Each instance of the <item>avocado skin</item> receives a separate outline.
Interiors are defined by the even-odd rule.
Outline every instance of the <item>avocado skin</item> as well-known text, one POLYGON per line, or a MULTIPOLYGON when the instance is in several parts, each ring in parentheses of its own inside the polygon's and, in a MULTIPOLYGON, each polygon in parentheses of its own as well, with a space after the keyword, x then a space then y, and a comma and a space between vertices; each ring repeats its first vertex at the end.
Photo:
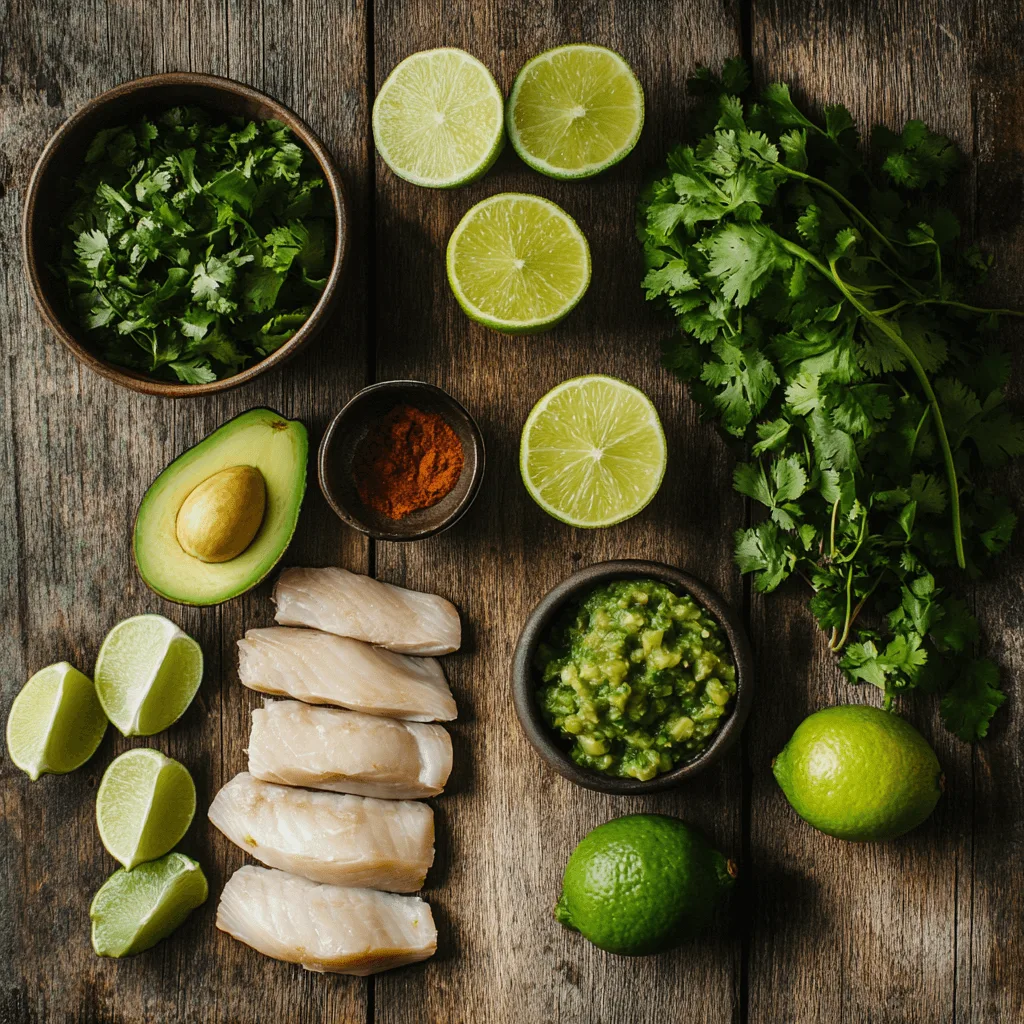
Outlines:
MULTIPOLYGON (((159 596, 182 605, 205 606, 220 604, 255 587, 271 572, 284 554, 295 532, 307 484, 308 433, 302 421, 288 419, 273 409, 258 407, 235 416, 175 458, 154 480, 144 495, 135 518, 132 547, 137 570, 148 587, 159 596), (281 499, 272 497, 269 486, 264 524, 249 547, 234 560, 218 563, 205 563, 186 555, 177 543, 173 528, 180 502, 170 510, 162 492, 202 456, 227 444, 243 430, 252 429, 256 437, 261 428, 266 428, 268 438, 280 431, 287 431, 292 439, 290 467, 286 467, 287 486, 281 499), (170 576, 152 571, 151 567, 163 551, 177 563, 177 571, 170 576), (160 537, 153 525, 169 511, 170 536, 160 537), (231 578, 231 569, 242 560, 254 563, 251 572, 231 578), (208 585, 190 587, 190 576, 208 585)), ((269 460, 264 450, 246 448, 247 459, 268 477, 281 460, 269 460)), ((200 473, 191 482, 190 491, 208 475, 200 473)))

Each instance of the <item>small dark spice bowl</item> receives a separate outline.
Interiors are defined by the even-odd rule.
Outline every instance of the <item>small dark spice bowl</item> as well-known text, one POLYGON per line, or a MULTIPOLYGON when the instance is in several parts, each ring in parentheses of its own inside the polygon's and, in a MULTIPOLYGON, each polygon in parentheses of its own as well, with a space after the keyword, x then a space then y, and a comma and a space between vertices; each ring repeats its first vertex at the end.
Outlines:
POLYGON ((475 499, 483 479, 485 460, 484 441, 476 422, 463 406, 445 391, 431 384, 408 380, 397 380, 374 384, 357 393, 332 420, 320 444, 318 462, 320 487, 331 508, 347 524, 376 539, 398 541, 418 540, 434 535, 448 528, 460 519, 475 499), (371 429, 396 408, 406 405, 423 413, 438 415, 454 432, 462 447, 463 465, 457 482, 437 503, 411 512, 398 519, 393 519, 363 503, 356 485, 356 463, 360 447, 371 429))
POLYGON ((585 788, 615 794, 641 794, 670 789, 720 760, 739 736, 751 707, 753 679, 753 655, 739 615, 707 584, 682 570, 660 563, 641 560, 619 560, 596 564, 578 571, 547 593, 529 616, 518 641, 512 665, 512 688, 516 712, 527 738, 548 765, 568 780, 585 788), (576 764, 567 753, 568 747, 545 721, 536 697, 539 681, 534 664, 537 650, 567 604, 581 599, 597 587, 617 580, 652 579, 668 586, 678 593, 688 593, 716 619, 725 634, 736 670, 736 694, 731 709, 704 750, 691 759, 647 781, 614 777, 576 764))
POLYGON ((259 91, 235 81, 206 74, 175 72, 132 80, 96 96, 66 121, 48 141, 31 175, 25 199, 22 240, 26 270, 33 297, 41 315, 54 334, 83 364, 119 385, 141 392, 168 397, 196 396, 224 391, 242 384, 296 354, 321 328, 339 297, 338 287, 348 243, 347 204, 341 176, 324 144, 297 114, 259 91), (98 356, 89 343, 88 333, 76 322, 66 299, 64 284, 51 269, 58 251, 61 222, 74 195, 73 180, 84 165, 87 148, 99 131, 181 105, 192 105, 225 118, 240 117, 257 121, 275 120, 284 123, 313 157, 326 183, 335 222, 335 235, 325 287, 307 319, 279 348, 233 375, 205 383, 188 384, 166 380, 108 362, 98 356))

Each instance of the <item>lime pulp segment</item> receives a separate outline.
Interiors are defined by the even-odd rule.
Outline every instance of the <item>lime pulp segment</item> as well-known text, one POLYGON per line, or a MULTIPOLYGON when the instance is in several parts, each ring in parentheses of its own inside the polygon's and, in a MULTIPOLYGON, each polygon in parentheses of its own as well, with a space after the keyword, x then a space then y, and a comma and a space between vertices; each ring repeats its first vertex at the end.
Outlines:
POLYGON ((115 626, 105 639, 98 656, 94 674, 98 696, 109 719, 125 736, 154 734, 168 727, 182 715, 192 701, 202 679, 203 657, 199 645, 172 622, 159 615, 149 614, 130 618, 115 626))
POLYGON ((520 466, 524 483, 532 498, 552 516, 574 526, 591 528, 609 526, 629 518, 644 508, 659 490, 667 460, 665 434, 653 403, 639 390, 613 377, 595 375, 566 380, 543 397, 529 414, 521 437, 520 466))
POLYGON ((470 208, 452 234, 447 249, 448 280, 462 308, 473 320, 505 333, 530 333, 550 328, 572 310, 586 292, 590 279, 590 252, 585 236, 572 218, 556 204, 534 195, 506 193, 493 196, 470 208))
POLYGON ((61 662, 47 667, 34 674, 15 698, 7 721, 6 738, 12 761, 34 781, 43 773, 63 774, 78 768, 90 759, 101 742, 108 724, 92 681, 69 663, 61 662))
POLYGON ((129 870, 141 863, 159 858, 172 849, 185 834, 194 816, 196 804, 195 787, 187 768, 152 748, 136 748, 123 754, 111 763, 104 775, 97 794, 96 807, 97 824, 102 842, 110 854, 129 870))
POLYGON ((643 90, 628 63, 617 53, 599 45, 571 44, 547 51, 530 60, 518 74, 508 100, 506 115, 508 135, 516 152, 531 167, 555 178, 583 178, 599 173, 625 157, 637 143, 645 119, 643 90))
POLYGON ((439 188, 455 187, 476 180, 493 164, 504 144, 503 94, 489 71, 478 59, 459 49, 443 48, 412 54, 395 67, 380 90, 373 106, 372 123, 375 145, 383 160, 397 175, 417 185, 439 188))
POLYGON ((149 948, 172 933, 208 896, 208 884, 198 862, 178 853, 170 853, 161 859, 143 864, 131 871, 120 869, 113 873, 96 894, 90 908, 93 948, 99 956, 119 957, 136 954, 149 948))

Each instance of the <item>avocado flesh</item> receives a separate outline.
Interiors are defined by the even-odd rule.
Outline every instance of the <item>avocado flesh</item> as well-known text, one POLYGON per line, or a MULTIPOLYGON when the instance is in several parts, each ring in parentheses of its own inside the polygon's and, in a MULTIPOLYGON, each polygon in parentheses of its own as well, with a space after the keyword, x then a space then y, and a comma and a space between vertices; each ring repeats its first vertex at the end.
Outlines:
POLYGON ((307 429, 301 422, 288 420, 273 410, 259 408, 233 418, 169 464, 154 481, 142 499, 134 526, 133 553, 141 577, 154 592, 172 601, 192 605, 216 605, 248 590, 261 581, 281 558, 294 533, 305 490, 308 443, 307 429), (255 466, 263 475, 266 486, 266 509, 258 532, 243 552, 231 560, 217 563, 205 563, 183 551, 176 536, 176 518, 181 505, 196 487, 217 472, 241 464, 255 466))

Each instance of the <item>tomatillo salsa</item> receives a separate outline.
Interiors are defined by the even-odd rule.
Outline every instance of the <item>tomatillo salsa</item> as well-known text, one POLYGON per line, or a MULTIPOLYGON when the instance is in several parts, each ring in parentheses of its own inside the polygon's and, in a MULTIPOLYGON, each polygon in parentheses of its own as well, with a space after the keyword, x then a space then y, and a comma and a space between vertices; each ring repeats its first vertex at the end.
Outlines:
POLYGON ((601 585, 566 610, 539 647, 535 665, 542 682, 536 694, 543 716, 553 729, 572 743, 570 755, 577 764, 612 776, 648 780, 698 755, 708 744, 736 694, 736 672, 721 625, 687 593, 677 594, 668 586, 646 578, 601 585))

